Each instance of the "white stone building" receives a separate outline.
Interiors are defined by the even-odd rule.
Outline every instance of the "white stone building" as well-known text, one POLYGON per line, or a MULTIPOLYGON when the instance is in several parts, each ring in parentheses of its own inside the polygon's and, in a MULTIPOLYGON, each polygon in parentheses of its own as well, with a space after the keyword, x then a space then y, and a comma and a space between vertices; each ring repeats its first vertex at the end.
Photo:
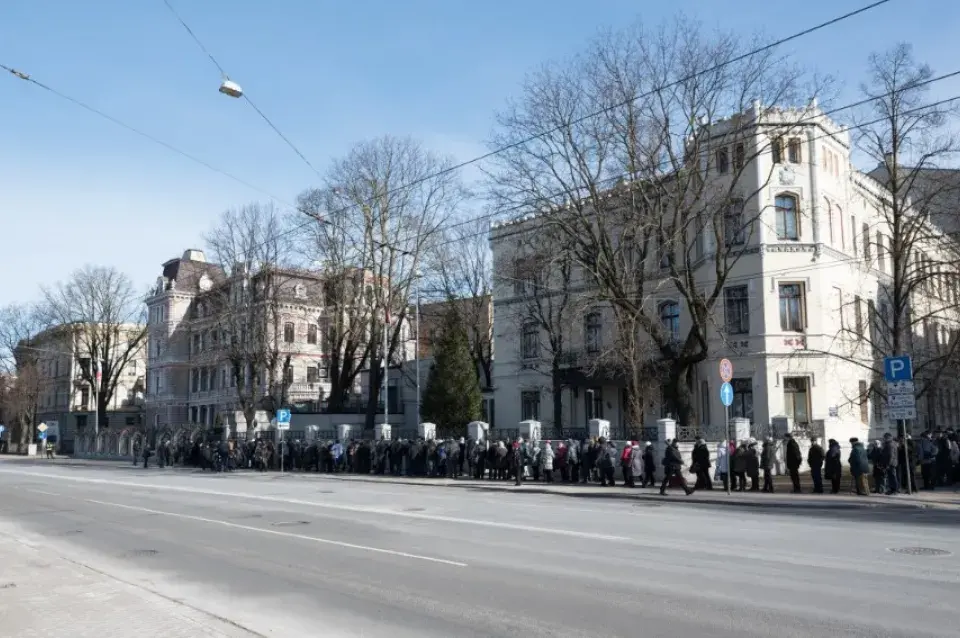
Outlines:
MULTIPOLYGON (((895 429, 885 416, 885 402, 876 391, 879 381, 862 362, 872 363, 870 348, 855 337, 877 328, 873 319, 889 311, 884 301, 876 303, 878 287, 889 284, 891 267, 888 256, 890 232, 876 204, 885 195, 881 183, 851 166, 849 134, 812 105, 802 110, 761 109, 758 103, 749 112, 703 127, 706 136, 724 141, 734 120, 742 127, 735 141, 713 143, 709 158, 701 157, 699 168, 721 182, 740 158, 749 157, 739 179, 745 193, 757 193, 745 203, 744 216, 754 220, 749 232, 733 234, 728 241, 743 242, 742 255, 729 275, 713 313, 713 327, 708 330, 709 358, 696 366, 693 387, 702 424, 723 424, 718 361, 725 356, 734 363, 734 400, 729 416, 749 418, 756 433, 778 416, 789 416, 797 427, 814 429, 828 417, 865 436, 895 429)), ((495 374, 497 422, 507 428, 525 419, 540 420, 547 431, 553 424, 551 380, 543 330, 525 318, 528 291, 521 275, 498 277, 494 283, 496 359, 495 374)), ((583 430, 591 417, 610 420, 614 433, 634 430, 638 425, 626 423, 624 383, 589 362, 611 343, 613 328, 609 307, 586 305, 566 314, 562 426, 583 430)), ((495 273, 518 273, 528 256, 518 247, 517 234, 533 233, 549 222, 547 213, 496 226, 490 232, 495 273)), ((919 405, 920 417, 912 427, 956 425, 960 411, 960 388, 948 374, 931 397, 919 405)), ((679 336, 687 334, 690 319, 684 302, 668 280, 645 303, 654 304, 663 327, 679 336)), ((947 348, 957 339, 956 322, 935 320, 911 337, 915 356, 947 348)), ((956 304, 957 282, 942 281, 917 289, 913 303, 916 309, 956 304)), ((694 277, 706 287, 717 281, 709 258, 716 250, 714 235, 705 231, 697 237, 694 277)), ((652 396, 642 426, 651 427, 669 412, 664 401, 652 396)), ((592 286, 576 271, 570 289, 587 296, 592 286)))

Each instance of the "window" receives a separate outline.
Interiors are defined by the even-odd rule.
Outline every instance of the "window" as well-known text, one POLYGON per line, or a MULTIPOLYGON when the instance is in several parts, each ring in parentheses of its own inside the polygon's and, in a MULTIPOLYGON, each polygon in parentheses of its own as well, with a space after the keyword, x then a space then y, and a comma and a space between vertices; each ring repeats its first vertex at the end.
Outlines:
POLYGON ((307 340, 308 344, 314 345, 317 343, 318 335, 318 326, 315 324, 308 324, 307 340))
POLYGON ((602 388, 601 387, 590 388, 585 391, 585 410, 586 420, 599 419, 603 419, 603 397, 602 388))
POLYGON ((318 373, 318 368, 314 366, 307 366, 307 383, 317 383, 319 378, 318 373))
POLYGON ((729 169, 729 164, 728 151, 726 147, 716 150, 716 164, 718 173, 723 174, 727 173, 729 169))
POLYGON ((796 332, 803 332, 805 325, 805 305, 803 284, 797 283, 779 284, 779 305, 781 329, 785 331, 796 332))
POLYGON ((295 339, 295 328, 293 323, 289 322, 284 324, 284 343, 293 343, 295 339))
POLYGON ((797 199, 795 196, 787 194, 777 195, 775 200, 777 237, 781 240, 799 240, 799 224, 797 199))
POLYGON ((878 261, 878 269, 884 272, 886 268, 885 257, 883 235, 878 231, 876 234, 876 249, 878 261))
POLYGON ((217 374, 215 368, 210 368, 209 373, 209 389, 212 391, 217 388, 217 374))
POLYGON ((495 428, 495 398, 484 398, 482 402, 482 420, 488 424, 491 428, 495 428))
POLYGON ((209 383, 209 373, 207 368, 200 368, 200 391, 204 392, 208 391, 209 383))
POLYGON ((788 146, 788 159, 790 163, 797 164, 801 163, 802 159, 801 154, 801 143, 799 138, 790 138, 788 146))
POLYGON ((855 236, 856 228, 856 217, 851 214, 850 218, 851 246, 852 246, 854 257, 858 256, 858 250, 857 241, 855 236))
POLYGON ((841 248, 846 249, 845 236, 844 225, 843 212, 841 206, 835 206, 836 212, 836 216, 839 222, 840 240, 840 244, 841 248))
POLYGON ((198 421, 198 408, 197 406, 193 406, 192 408, 191 406, 191 415, 190 419, 191 423, 197 423, 198 421))
POLYGON ((661 303, 659 314, 662 328, 667 334, 669 338, 675 341, 679 340, 680 329, 679 320, 679 303, 672 301, 661 303))
POLYGON ((228 385, 227 376, 228 378, 228 371, 226 367, 221 370, 221 376, 220 387, 225 389, 228 385))
POLYGON ((81 391, 80 405, 84 410, 89 409, 90 396, 90 392, 89 388, 84 387, 81 391))
POLYGON ((701 407, 700 422, 706 424, 711 423, 710 412, 710 399, 709 382, 704 379, 701 383, 700 399, 701 397, 701 407))
POLYGON ((587 353, 592 354, 599 353, 601 345, 601 316, 599 312, 591 312, 585 317, 584 326, 584 344, 587 353))
POLYGON ((199 333, 193 335, 192 344, 192 350, 193 354, 198 354, 201 350, 201 336, 199 333))
POLYGON ((735 378, 730 381, 734 391, 734 399, 730 409, 732 418, 746 418, 752 422, 754 414, 753 405, 752 378, 735 378))
POLYGON ((535 420, 539 421, 540 409, 540 391, 523 391, 521 394, 521 420, 535 420))
POLYGON ((522 331, 521 352, 522 359, 534 359, 539 357, 539 326, 535 323, 525 323, 522 331))
POLYGON ((869 225, 865 223, 862 226, 862 231, 863 253, 865 261, 869 267, 872 257, 871 253, 870 234, 869 225))
POLYGON ((862 302, 861 297, 858 294, 854 299, 854 323, 855 335, 858 340, 862 339, 863 333, 862 302))
POLYGON ((866 424, 869 423, 869 396, 868 385, 866 381, 861 380, 859 383, 859 394, 858 401, 860 409, 860 418, 861 422, 866 424))
POLYGON ((664 240, 659 240, 658 245, 658 249, 660 257, 659 266, 662 269, 669 269, 673 262, 672 247, 664 240))
POLYGON ((327 379, 329 375, 329 366, 326 362, 322 362, 319 367, 318 374, 321 379, 327 379))
POLYGON ((799 426, 808 426, 810 421, 809 416, 809 401, 808 378, 804 377, 788 377, 783 379, 784 395, 784 410, 786 415, 792 418, 794 425, 799 426))
POLYGON ((284 383, 290 384, 294 382, 294 370, 292 366, 288 366, 284 368, 284 383))
POLYGON ((516 260, 514 266, 514 295, 521 296, 532 293, 536 282, 537 265, 535 257, 527 257, 516 260))
POLYGON ((161 392, 162 388, 162 376, 161 374, 157 374, 154 379, 155 383, 155 391, 158 395, 161 392))
POLYGON ((774 164, 779 164, 783 162, 783 142, 782 138, 776 138, 772 140, 771 145, 772 160, 774 164))
POLYGON ((878 323, 876 307, 874 300, 867 300, 867 312, 869 336, 871 345, 875 353, 880 348, 879 337, 878 323))
POLYGON ((735 146, 734 159, 734 169, 738 171, 744 168, 745 162, 745 149, 744 144, 739 143, 735 146))
POLYGON ((749 311, 748 286, 737 286, 735 287, 729 287, 724 290, 724 301, 726 332, 731 335, 745 334, 749 334, 749 311))
POLYGON ((829 238, 831 245, 834 243, 834 225, 833 208, 828 200, 824 199, 824 206, 826 210, 829 229, 829 238))
POLYGON ((737 245, 745 243, 746 239, 746 229, 744 226, 744 202, 741 200, 734 200, 728 204, 724 212, 724 239, 727 246, 737 245))
POLYGON ((199 392, 199 386, 200 374, 199 369, 195 368, 191 370, 191 388, 192 392, 199 392))

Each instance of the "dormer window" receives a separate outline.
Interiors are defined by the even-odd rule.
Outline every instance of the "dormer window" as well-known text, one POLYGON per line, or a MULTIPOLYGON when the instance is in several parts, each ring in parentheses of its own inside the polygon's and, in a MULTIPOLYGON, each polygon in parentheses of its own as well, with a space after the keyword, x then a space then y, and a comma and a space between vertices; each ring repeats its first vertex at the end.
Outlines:
POLYGON ((800 164, 802 160, 801 153, 801 143, 799 138, 790 138, 788 145, 788 159, 790 163, 796 164, 800 164))

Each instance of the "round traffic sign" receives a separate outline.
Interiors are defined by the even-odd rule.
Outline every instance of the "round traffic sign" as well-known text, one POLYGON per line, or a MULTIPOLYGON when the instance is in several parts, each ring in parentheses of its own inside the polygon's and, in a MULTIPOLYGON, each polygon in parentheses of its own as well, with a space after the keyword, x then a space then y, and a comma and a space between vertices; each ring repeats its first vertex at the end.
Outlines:
POLYGON ((48 427, 45 423, 41 423, 37 426, 37 430, 40 432, 45 432, 48 428, 48 427))
POLYGON ((719 366, 719 371, 721 379, 725 382, 730 382, 733 377, 733 364, 729 359, 725 358, 720 361, 719 366))
POLYGON ((724 382, 721 387, 720 392, 721 400, 722 404, 726 407, 730 407, 733 403, 734 393, 732 386, 728 382, 724 382))

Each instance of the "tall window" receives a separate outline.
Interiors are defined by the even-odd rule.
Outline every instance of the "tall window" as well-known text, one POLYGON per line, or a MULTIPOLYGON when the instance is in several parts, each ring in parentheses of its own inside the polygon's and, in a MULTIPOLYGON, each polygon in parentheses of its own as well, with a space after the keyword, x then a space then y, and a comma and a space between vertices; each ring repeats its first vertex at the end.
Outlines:
POLYGON ((771 148, 772 160, 774 164, 779 164, 783 162, 783 142, 782 138, 776 138, 771 141, 771 148))
POLYGON ((872 258, 870 239, 870 229, 868 224, 864 223, 862 226, 862 232, 863 252, 864 258, 868 266, 872 258))
POLYGON ((716 150, 716 164, 718 173, 723 174, 727 173, 729 169, 729 162, 728 151, 726 147, 716 150))
POLYGON ((539 357, 539 326, 535 323, 525 323, 522 330, 521 355, 523 359, 534 359, 539 357))
POLYGON ((862 312, 862 302, 861 298, 858 294, 854 299, 854 324, 856 337, 859 341, 863 336, 864 330, 862 312))
POLYGON ((192 392, 198 392, 199 390, 200 370, 194 367, 191 372, 191 386, 192 392))
POLYGON ((840 241, 840 245, 842 249, 846 248, 843 211, 839 205, 835 206, 836 212, 836 217, 839 223, 840 241))
POLYGON ((90 400, 90 392, 89 388, 85 387, 81 389, 81 395, 80 404, 83 409, 88 409, 90 400))
POLYGON ((799 240, 799 224, 797 199, 792 195, 786 194, 782 194, 777 196, 775 200, 777 237, 781 240, 799 240))
POLYGON ((788 159, 790 163, 798 164, 802 162, 801 151, 801 143, 799 138, 790 138, 788 146, 788 159))
POLYGON ((207 368, 200 368, 200 391, 204 392, 208 391, 209 383, 209 373, 207 368))
POLYGON ((748 286, 737 286, 735 287, 729 287, 724 290, 725 315, 726 331, 729 335, 745 334, 749 334, 749 311, 748 286))
POLYGON ((855 258, 859 254, 858 249, 857 240, 855 235, 856 231, 856 218, 853 214, 850 217, 850 224, 851 244, 855 258))
POLYGON ((752 422, 754 414, 753 405, 753 401, 752 378, 734 378, 731 382, 734 392, 734 400, 731 406, 731 416, 737 418, 746 418, 752 422))
POLYGON ((735 146, 734 159, 734 169, 739 171, 744 168, 745 162, 745 149, 744 144, 739 143, 735 146))
POLYGON ((876 234, 876 249, 878 261, 878 267, 881 271, 885 271, 886 267, 886 260, 884 246, 884 238, 881 232, 877 231, 876 234))
POLYGON ((284 343, 293 343, 295 339, 295 328, 293 323, 289 322, 284 324, 284 343))
POLYGON ((317 343, 318 333, 318 326, 315 324, 308 324, 307 340, 308 344, 314 345, 317 343))
POLYGON ((703 379, 701 382, 700 396, 701 402, 701 423, 711 423, 710 411, 711 397, 709 386, 709 381, 703 379))
POLYGON ((307 383, 316 383, 318 380, 318 368, 314 366, 307 366, 307 383))
POLYGON ((795 332, 803 332, 805 325, 805 309, 803 284, 797 283, 779 284, 779 305, 781 330, 795 332))
POLYGON ((829 237, 831 245, 834 243, 834 223, 833 208, 828 200, 824 199, 824 206, 826 210, 827 214, 828 223, 829 229, 829 237))
POLYGON ((785 414, 793 419, 794 425, 802 426, 809 425, 809 385, 808 378, 804 377, 788 377, 783 379, 784 395, 784 402, 785 414))
POLYGON ((727 246, 743 244, 746 240, 746 229, 744 226, 744 202, 741 200, 734 200, 728 204, 724 213, 723 224, 724 222, 724 238, 727 246))
POLYGON ((590 388, 585 391, 585 411, 586 420, 599 419, 603 419, 603 395, 602 388, 598 387, 590 388))
POLYGON ((584 344, 587 353, 592 354, 599 353, 601 345, 601 316, 599 312, 592 312, 585 316, 584 325, 584 344))
POLYGON ((674 340, 679 340, 680 331, 679 310, 679 304, 673 301, 669 301, 660 304, 660 319, 663 330, 674 340))
POLYGON ((533 391, 525 391, 521 392, 521 420, 540 420, 540 392, 535 390, 533 391))
POLYGON ((861 422, 866 424, 869 423, 869 390, 867 382, 862 379, 859 383, 859 396, 858 400, 860 408, 860 418, 861 422))
POLYGON ((284 368, 284 383, 290 384, 294 382, 294 370, 292 366, 288 366, 284 368))

